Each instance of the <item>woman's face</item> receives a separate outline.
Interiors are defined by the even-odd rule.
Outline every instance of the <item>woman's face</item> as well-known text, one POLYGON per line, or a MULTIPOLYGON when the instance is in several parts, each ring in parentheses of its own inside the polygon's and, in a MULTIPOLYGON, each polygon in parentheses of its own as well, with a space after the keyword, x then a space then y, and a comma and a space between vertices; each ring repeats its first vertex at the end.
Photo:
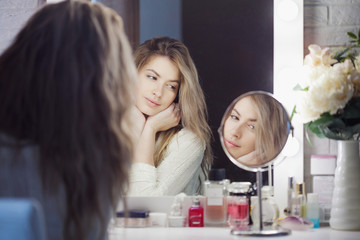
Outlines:
POLYGON ((255 107, 250 97, 244 97, 237 102, 231 112, 228 118, 225 120, 223 133, 224 135, 224 143, 229 153, 236 159, 242 156, 252 152, 255 150, 255 130, 257 123, 258 117, 256 112, 255 107))
POLYGON ((139 110, 144 114, 150 116, 154 115, 167 108, 175 99, 177 95, 180 85, 180 74, 179 70, 175 64, 168 57, 162 56, 152 56, 149 60, 138 72, 139 78, 139 82, 137 90, 136 103, 139 110))

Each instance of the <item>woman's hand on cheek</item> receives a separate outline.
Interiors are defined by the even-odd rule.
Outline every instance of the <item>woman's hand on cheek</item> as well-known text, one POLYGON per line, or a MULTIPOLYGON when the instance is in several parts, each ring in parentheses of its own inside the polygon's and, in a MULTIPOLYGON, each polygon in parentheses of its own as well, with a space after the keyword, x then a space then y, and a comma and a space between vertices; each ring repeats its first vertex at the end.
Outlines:
POLYGON ((176 126, 177 126, 181 118, 181 112, 178 104, 174 103, 172 103, 169 107, 162 111, 152 116, 148 117, 148 118, 146 122, 147 126, 148 124, 153 128, 155 132, 164 131, 176 126))

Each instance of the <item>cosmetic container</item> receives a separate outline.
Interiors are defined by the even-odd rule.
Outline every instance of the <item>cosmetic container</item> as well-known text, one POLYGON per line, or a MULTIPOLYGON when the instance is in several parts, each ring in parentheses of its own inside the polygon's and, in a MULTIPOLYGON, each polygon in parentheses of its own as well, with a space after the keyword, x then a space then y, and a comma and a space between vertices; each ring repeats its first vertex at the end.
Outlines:
POLYGON ((150 212, 149 215, 149 227, 166 227, 167 225, 167 215, 166 213, 158 212, 150 212))
MULTIPOLYGON (((273 187, 271 186, 263 186, 261 190, 262 198, 262 218, 263 226, 271 226, 276 225, 276 223, 279 217, 279 209, 273 196, 273 187)), ((259 225, 259 214, 258 197, 256 196, 257 197, 252 197, 252 204, 253 202, 251 214, 252 216, 254 225, 257 226, 259 225)))
POLYGON ((294 177, 290 176, 292 177, 288 177, 288 181, 287 198, 287 206, 284 210, 284 214, 287 216, 289 216, 291 215, 292 205, 292 199, 294 198, 295 194, 294 188, 295 184, 294 177))
POLYGON ((170 216, 172 215, 168 216, 168 226, 171 227, 185 227, 186 225, 186 217, 184 216, 170 216))
POLYGON ((234 182, 229 185, 228 189, 227 206, 227 222, 229 226, 233 229, 237 229, 249 224, 249 218, 250 206, 249 201, 250 201, 248 193, 251 183, 249 182, 234 182))
POLYGON ((188 214, 188 226, 191 227, 204 227, 204 210, 202 206, 200 205, 200 201, 198 197, 196 197, 193 199, 193 203, 192 205, 189 209, 188 214))
POLYGON ((204 194, 206 198, 205 201, 205 225, 211 225, 224 226, 226 225, 227 207, 226 198, 228 194, 228 186, 231 182, 227 179, 225 179, 225 169, 212 169, 209 174, 209 180, 204 181, 204 194))
POLYGON ((301 217, 305 217, 306 215, 306 205, 305 188, 305 184, 303 183, 299 183, 301 184, 296 184, 296 193, 292 200, 292 206, 291 215, 294 216, 301 217))
POLYGON ((175 196, 173 204, 171 206, 170 215, 169 213, 168 220, 168 226, 171 227, 185 227, 186 225, 186 217, 182 215, 183 206, 184 202, 184 197, 185 199, 186 195, 187 194, 181 193, 175 196))
POLYGON ((318 194, 319 207, 320 215, 320 224, 324 225, 328 225, 330 219, 331 205, 334 187, 334 177, 336 165, 336 161, 337 157, 336 155, 311 155, 311 159, 310 172, 312 176, 312 192, 318 194))
POLYGON ((117 212, 117 216, 115 222, 115 226, 118 227, 137 228, 139 228, 148 227, 149 223, 149 211, 139 210, 133 210, 128 212, 121 211, 123 212, 117 212))
POLYGON ((308 193, 307 196, 307 201, 306 214, 306 218, 313 222, 314 223, 314 227, 312 228, 319 228, 320 221, 319 216, 320 211, 319 210, 318 194, 316 193, 308 193))

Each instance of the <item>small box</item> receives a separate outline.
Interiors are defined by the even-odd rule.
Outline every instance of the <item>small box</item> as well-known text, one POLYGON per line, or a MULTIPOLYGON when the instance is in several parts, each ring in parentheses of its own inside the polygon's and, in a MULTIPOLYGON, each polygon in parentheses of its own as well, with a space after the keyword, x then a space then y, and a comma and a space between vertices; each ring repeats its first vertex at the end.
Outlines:
POLYGON ((334 176, 314 176, 313 179, 313 192, 318 194, 318 198, 320 211, 320 222, 329 222, 330 218, 331 207, 331 203, 333 194, 334 184, 334 176))
POLYGON ((122 212, 117 212, 117 216, 115 220, 115 226, 118 227, 137 228, 148 227, 149 225, 149 211, 139 210, 133 210, 128 212, 120 211, 122 212))
POLYGON ((334 155, 311 155, 311 167, 310 171, 311 175, 334 175, 336 166, 336 158, 338 158, 334 155))

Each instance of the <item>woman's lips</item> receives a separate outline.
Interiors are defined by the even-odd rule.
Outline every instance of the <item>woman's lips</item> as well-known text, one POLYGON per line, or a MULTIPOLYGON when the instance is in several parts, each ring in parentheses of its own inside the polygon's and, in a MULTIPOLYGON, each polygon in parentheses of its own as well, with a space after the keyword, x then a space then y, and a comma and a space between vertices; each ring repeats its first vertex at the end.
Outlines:
POLYGON ((227 139, 225 139, 225 145, 230 148, 235 148, 240 147, 240 146, 231 141, 227 139))
POLYGON ((149 106, 154 107, 160 106, 160 104, 154 101, 149 99, 150 98, 145 98, 146 101, 149 106))

